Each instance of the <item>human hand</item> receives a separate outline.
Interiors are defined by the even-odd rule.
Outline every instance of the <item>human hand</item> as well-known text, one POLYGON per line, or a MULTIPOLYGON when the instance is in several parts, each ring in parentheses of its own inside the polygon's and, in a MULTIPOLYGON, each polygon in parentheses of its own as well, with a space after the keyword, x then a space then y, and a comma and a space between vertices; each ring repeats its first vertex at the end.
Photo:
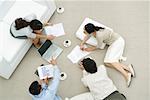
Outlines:
POLYGON ((88 52, 96 50, 96 47, 94 46, 93 47, 83 48, 85 49, 83 50, 88 52))
POLYGON ((56 37, 52 35, 51 35, 47 35, 47 39, 50 40, 52 40, 56 37))
POLYGON ((51 59, 50 64, 55 65, 57 64, 57 62, 55 58, 54 60, 52 56, 52 61, 51 59))
POLYGON ((84 51, 90 52, 91 50, 92 52, 91 48, 84 48, 84 51))
POLYGON ((47 26, 53 26, 53 23, 47 22, 46 22, 42 25, 47 26))
POLYGON ((42 81, 48 85, 49 81, 48 76, 46 76, 46 78, 42 80, 42 81))
POLYGON ((80 45, 80 49, 83 50, 84 50, 84 46, 82 45, 80 45))
POLYGON ((51 23, 47 22, 46 25, 47 26, 53 26, 53 23, 51 23))

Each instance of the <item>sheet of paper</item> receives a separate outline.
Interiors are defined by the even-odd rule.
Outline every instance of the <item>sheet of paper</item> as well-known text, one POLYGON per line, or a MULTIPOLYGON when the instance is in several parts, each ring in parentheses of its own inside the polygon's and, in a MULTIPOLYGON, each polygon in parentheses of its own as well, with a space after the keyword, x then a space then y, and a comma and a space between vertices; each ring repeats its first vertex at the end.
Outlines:
POLYGON ((86 56, 92 52, 89 52, 80 50, 80 46, 78 44, 71 52, 67 57, 71 60, 72 63, 78 63, 78 61, 86 56))
POLYGON ((39 77, 40 79, 44 79, 48 77, 49 78, 53 77, 53 75, 54 69, 52 65, 46 65, 38 67, 38 71, 39 77))
POLYGON ((63 24, 61 23, 56 24, 51 26, 45 26, 44 28, 45 34, 49 35, 53 35, 57 37, 64 35, 65 35, 64 28, 63 29, 63 24))

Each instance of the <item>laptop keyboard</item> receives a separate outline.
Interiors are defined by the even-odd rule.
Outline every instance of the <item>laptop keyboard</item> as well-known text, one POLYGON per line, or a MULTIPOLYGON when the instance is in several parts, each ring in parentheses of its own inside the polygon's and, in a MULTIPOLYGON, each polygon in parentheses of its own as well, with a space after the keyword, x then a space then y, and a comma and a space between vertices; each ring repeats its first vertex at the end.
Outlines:
POLYGON ((58 51, 60 51, 58 48, 53 45, 45 52, 44 57, 45 59, 50 60, 52 56, 53 57, 56 58, 58 55, 59 54, 58 51))

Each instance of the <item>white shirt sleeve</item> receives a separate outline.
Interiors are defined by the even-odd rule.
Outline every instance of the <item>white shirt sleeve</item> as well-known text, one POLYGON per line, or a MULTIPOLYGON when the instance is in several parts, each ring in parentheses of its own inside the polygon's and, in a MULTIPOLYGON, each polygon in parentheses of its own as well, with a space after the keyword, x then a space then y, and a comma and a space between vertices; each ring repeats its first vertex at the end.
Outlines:
POLYGON ((87 87, 88 87, 86 80, 83 78, 81 80, 84 86, 87 87))
POLYGON ((32 29, 28 26, 27 28, 26 26, 26 30, 25 33, 27 37, 34 39, 36 38, 36 34, 32 32, 32 29))
POLYGON ((85 78, 88 74, 84 69, 83 72, 83 78, 81 78, 81 80, 86 88, 87 86, 88 88, 87 82, 85 78))
POLYGON ((33 39, 37 38, 36 37, 36 34, 34 33, 30 33, 26 36, 33 39))

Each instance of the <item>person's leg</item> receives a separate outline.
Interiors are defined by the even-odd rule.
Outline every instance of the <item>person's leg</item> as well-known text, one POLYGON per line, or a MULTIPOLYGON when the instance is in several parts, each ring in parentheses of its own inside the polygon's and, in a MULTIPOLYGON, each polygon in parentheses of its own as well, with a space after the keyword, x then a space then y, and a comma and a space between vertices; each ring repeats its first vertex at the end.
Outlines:
POLYGON ((121 63, 115 62, 113 63, 105 63, 106 66, 113 68, 119 71, 124 77, 127 83, 127 87, 129 87, 130 86, 132 77, 131 78, 132 74, 124 69, 120 64, 121 63))
POLYGON ((127 71, 131 73, 131 72, 128 66, 125 65, 121 63, 118 64, 121 66, 127 71))
POLYGON ((128 87, 129 86, 131 81, 131 73, 128 73, 128 71, 130 72, 129 68, 126 66, 120 63, 119 64, 119 59, 121 58, 123 54, 124 48, 125 43, 123 38, 121 37, 118 39, 108 47, 104 60, 105 65, 116 69, 117 70, 123 75, 127 82, 128 87))
POLYGON ((117 70, 123 75, 127 82, 128 78, 128 72, 125 70, 124 69, 120 64, 121 63, 115 62, 113 63, 105 63, 106 66, 109 67, 113 68, 117 70))

